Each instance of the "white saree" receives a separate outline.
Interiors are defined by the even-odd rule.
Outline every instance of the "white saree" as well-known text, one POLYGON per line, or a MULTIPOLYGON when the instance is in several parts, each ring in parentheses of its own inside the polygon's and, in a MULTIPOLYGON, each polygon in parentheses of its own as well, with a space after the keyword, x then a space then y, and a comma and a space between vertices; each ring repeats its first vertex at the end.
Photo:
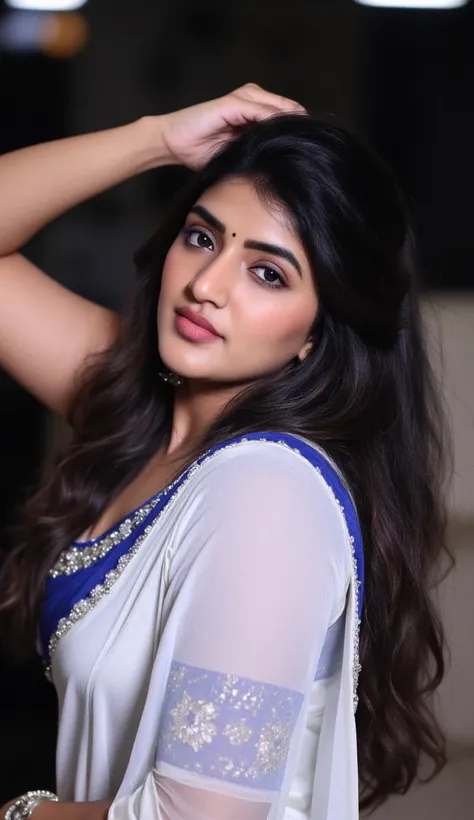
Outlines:
POLYGON ((61 709, 57 753, 57 788, 60 801, 113 800, 108 820, 356 820, 358 816, 358 779, 354 709, 358 667, 358 588, 354 525, 348 526, 348 495, 341 501, 327 478, 337 472, 322 453, 301 440, 284 434, 264 434, 235 440, 205 456, 184 476, 100 539, 77 543, 64 551, 50 574, 42 635, 61 709), (60 614, 51 628, 52 608, 61 598, 60 614), (309 449, 322 462, 320 467, 307 456, 309 449))

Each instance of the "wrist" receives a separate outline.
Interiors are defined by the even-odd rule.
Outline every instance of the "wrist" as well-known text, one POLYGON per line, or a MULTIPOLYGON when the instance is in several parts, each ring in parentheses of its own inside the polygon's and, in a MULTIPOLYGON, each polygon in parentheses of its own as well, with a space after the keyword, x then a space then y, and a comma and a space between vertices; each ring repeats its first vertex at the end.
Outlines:
POLYGON ((155 168, 167 165, 177 164, 177 160, 172 154, 169 149, 164 138, 164 126, 166 114, 156 116, 145 116, 133 122, 130 126, 125 126, 133 129, 134 138, 138 147, 141 170, 146 171, 155 168))

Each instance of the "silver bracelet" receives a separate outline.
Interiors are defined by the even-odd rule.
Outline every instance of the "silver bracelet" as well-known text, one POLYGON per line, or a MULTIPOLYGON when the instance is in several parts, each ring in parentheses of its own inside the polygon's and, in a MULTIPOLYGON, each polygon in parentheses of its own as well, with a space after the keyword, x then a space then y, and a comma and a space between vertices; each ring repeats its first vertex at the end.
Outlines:
POLYGON ((39 790, 40 791, 31 791, 21 796, 10 806, 5 815, 5 820, 25 820, 30 817, 37 806, 44 802, 58 802, 58 797, 51 792, 39 790))

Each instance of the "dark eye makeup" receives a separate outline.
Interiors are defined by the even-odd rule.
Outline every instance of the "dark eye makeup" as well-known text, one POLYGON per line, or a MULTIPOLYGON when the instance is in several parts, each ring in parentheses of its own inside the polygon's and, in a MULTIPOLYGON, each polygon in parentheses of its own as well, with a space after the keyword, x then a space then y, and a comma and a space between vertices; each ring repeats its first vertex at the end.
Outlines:
MULTIPOLYGON (((271 289, 283 289, 288 287, 287 283, 280 272, 269 265, 256 265, 248 269, 252 272, 254 280, 258 284, 271 289), (268 276, 272 277, 272 281, 268 281, 257 274, 256 271, 265 271, 268 276)), ((189 225, 183 228, 183 234, 186 246, 202 250, 212 251, 215 244, 214 238, 208 230, 199 226, 189 225)))

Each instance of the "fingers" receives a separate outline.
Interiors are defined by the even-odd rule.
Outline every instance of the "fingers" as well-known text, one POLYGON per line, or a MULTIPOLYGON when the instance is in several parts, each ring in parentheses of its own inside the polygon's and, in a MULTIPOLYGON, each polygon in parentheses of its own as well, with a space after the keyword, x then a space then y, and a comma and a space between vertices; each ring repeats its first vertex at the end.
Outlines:
POLYGON ((282 113, 285 109, 266 103, 258 102, 233 94, 228 97, 231 104, 226 110, 223 117, 229 126, 234 127, 244 127, 253 122, 258 122, 265 119, 282 113))
POLYGON ((254 83, 248 83, 238 89, 233 93, 241 98, 250 100, 254 102, 269 106, 277 111, 297 111, 306 113, 306 109, 298 102, 289 98, 267 91, 254 83))

